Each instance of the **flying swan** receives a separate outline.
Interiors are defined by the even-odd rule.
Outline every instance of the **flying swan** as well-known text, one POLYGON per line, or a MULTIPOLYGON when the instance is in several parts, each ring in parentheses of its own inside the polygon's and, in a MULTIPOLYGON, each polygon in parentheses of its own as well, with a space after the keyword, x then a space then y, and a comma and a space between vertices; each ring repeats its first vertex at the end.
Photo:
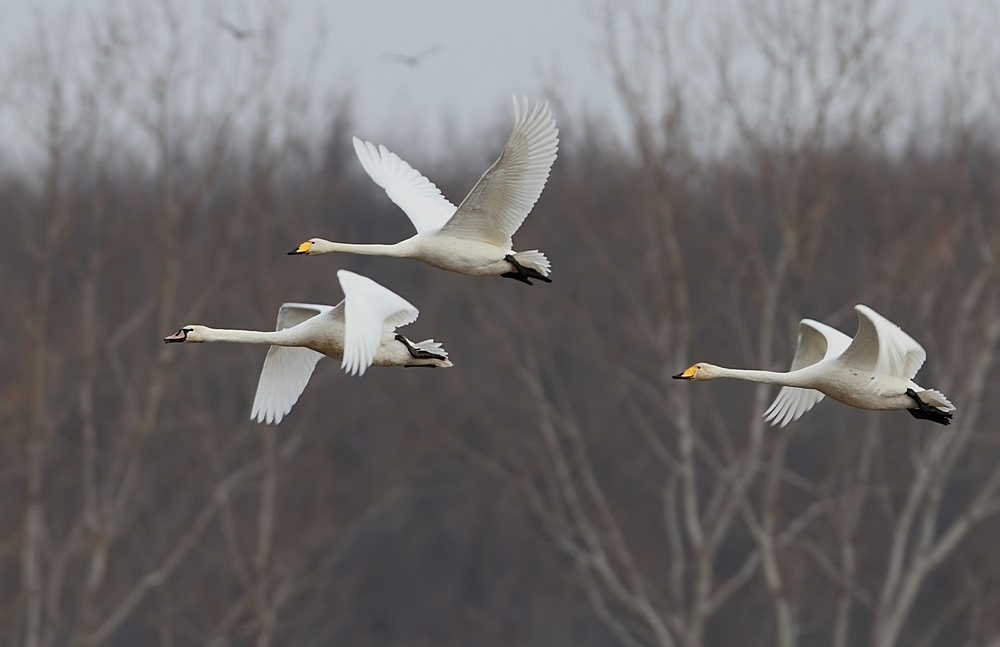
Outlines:
POLYGON ((410 238, 392 245, 339 243, 317 238, 308 239, 288 254, 315 255, 336 252, 418 259, 438 268, 469 275, 499 275, 532 285, 530 278, 549 282, 550 262, 539 250, 513 252, 512 236, 522 224, 543 190, 557 153, 558 131, 547 105, 537 102, 530 109, 526 97, 520 102, 514 97, 515 124, 503 152, 457 208, 443 196, 435 185, 395 154, 380 146, 353 138, 355 150, 366 172, 408 216, 418 233, 410 238))
POLYGON ((163 340, 167 342, 232 342, 270 345, 262 370, 252 408, 251 419, 268 424, 278 424, 297 401, 309 380, 317 362, 324 356, 341 360, 341 367, 349 374, 363 375, 369 366, 415 366, 452 367, 442 346, 431 339, 415 343, 395 332, 395 328, 407 325, 418 318, 418 310, 406 300, 370 279, 345 270, 336 273, 346 298, 335 306, 286 302, 280 307, 275 332, 214 329, 199 325, 187 325, 163 340))
POLYGON ((912 379, 927 358, 924 348, 898 327, 867 306, 857 305, 859 325, 854 340, 830 326, 805 318, 800 323, 797 348, 789 372, 730 369, 699 362, 674 377, 675 379, 704 380, 719 378, 734 378, 783 386, 765 415, 765 420, 782 427, 801 416, 826 396, 854 407, 871 410, 892 410, 905 409, 916 418, 929 420, 944 425, 950 424, 955 407, 941 392, 919 387, 912 379))

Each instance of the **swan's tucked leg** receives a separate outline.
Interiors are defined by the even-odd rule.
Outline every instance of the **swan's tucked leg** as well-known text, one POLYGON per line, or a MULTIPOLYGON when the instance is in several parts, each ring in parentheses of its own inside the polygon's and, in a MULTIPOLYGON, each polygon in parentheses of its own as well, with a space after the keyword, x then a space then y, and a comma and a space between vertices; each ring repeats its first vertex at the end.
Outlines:
POLYGON ((395 339, 405 345, 411 356, 415 359, 432 359, 445 360, 446 357, 421 349, 415 348, 406 338, 399 334, 396 334, 395 339))
POLYGON ((502 277, 514 279, 525 283, 529 285, 533 285, 529 279, 537 279, 549 283, 553 282, 549 278, 540 273, 536 269, 526 267, 522 265, 515 259, 513 255, 508 255, 504 258, 515 268, 516 272, 510 272, 501 274, 502 277))
POLYGON ((904 393, 916 402, 917 408, 906 409, 912 416, 918 419, 926 419, 944 425, 949 425, 953 416, 952 412, 943 410, 928 404, 921 400, 913 389, 907 389, 904 393))
POLYGON ((525 283, 529 285, 533 285, 528 278, 524 267, 519 264, 513 257, 512 255, 507 255, 504 259, 513 265, 516 271, 512 272, 502 273, 502 277, 514 279, 525 283))
POLYGON ((537 279, 547 283, 551 283, 552 281, 550 278, 542 274, 533 268, 521 266, 529 278, 537 279))

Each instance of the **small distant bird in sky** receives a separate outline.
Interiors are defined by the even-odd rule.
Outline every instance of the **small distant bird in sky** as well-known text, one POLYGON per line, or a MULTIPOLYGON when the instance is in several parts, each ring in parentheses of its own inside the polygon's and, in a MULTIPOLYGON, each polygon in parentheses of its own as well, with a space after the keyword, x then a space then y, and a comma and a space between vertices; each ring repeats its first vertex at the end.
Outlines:
POLYGON ((421 51, 413 55, 397 54, 391 54, 387 53, 382 55, 382 58, 387 61, 394 62, 414 67, 418 65, 425 59, 441 51, 442 45, 438 44, 421 51))
POLYGON ((243 40, 254 37, 256 32, 253 30, 239 28, 231 22, 223 18, 219 18, 218 21, 219 26, 227 31, 231 34, 238 40, 243 40))

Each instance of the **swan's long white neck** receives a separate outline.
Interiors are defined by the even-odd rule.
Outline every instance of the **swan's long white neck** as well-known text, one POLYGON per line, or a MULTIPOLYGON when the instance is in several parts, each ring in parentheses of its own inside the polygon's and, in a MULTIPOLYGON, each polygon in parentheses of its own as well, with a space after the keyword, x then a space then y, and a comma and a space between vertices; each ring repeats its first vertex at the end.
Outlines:
POLYGON ((257 331, 222 329, 203 327, 199 331, 196 339, 190 339, 190 341, 209 342, 228 342, 286 346, 298 346, 300 341, 299 335, 289 334, 291 329, 265 332, 257 331))
POLYGON ((741 380, 785 386, 805 386, 802 376, 801 371, 787 372, 778 372, 759 370, 736 369, 713 366, 709 372, 710 379, 721 378, 732 378, 741 380))
POLYGON ((409 239, 393 244, 356 244, 333 242, 317 238, 310 251, 314 254, 332 253, 336 252, 375 256, 394 257, 404 258, 410 256, 412 246, 409 239))

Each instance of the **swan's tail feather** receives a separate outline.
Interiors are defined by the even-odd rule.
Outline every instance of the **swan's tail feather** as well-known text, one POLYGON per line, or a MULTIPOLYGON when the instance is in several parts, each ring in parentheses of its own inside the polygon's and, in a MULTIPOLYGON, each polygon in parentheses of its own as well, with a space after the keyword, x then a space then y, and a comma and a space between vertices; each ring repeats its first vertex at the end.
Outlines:
POLYGON ((936 390, 929 389, 917 392, 918 397, 927 404, 949 412, 954 412, 956 408, 942 393, 936 390))
POLYGON ((545 255, 541 252, 537 250, 531 250, 513 253, 514 259, 523 266, 529 268, 534 269, 544 276, 549 276, 551 269, 551 264, 545 255))
POLYGON ((429 339, 419 342, 411 342, 412 346, 418 351, 422 351, 431 355, 439 362, 430 366, 445 367, 452 367, 453 365, 451 361, 447 359, 448 355, 442 344, 431 339, 429 339))
POLYGON ((444 349, 442 344, 431 339, 428 339, 420 342, 411 342, 414 348, 446 358, 447 358, 448 354, 444 349))

